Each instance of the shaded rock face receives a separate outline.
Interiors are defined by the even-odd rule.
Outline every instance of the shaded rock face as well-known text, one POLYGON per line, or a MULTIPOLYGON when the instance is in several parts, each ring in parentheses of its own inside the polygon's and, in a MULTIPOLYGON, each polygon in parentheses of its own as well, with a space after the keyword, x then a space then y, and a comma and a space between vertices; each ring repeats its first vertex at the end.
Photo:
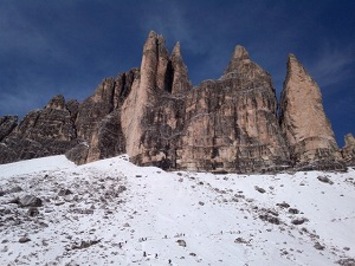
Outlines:
POLYGON ((352 134, 351 135, 350 133, 346 135, 344 139, 345 143, 345 145, 342 150, 342 154, 344 159, 344 162, 349 166, 355 166, 355 139, 352 134))
POLYGON ((98 125, 91 138, 90 147, 88 151, 86 162, 96 161, 97 160, 110 157, 116 155, 125 153, 125 139, 123 135, 121 126, 120 121, 119 111, 115 110, 103 118, 98 125))
POLYGON ((292 167, 299 169, 343 169, 342 155, 350 163, 354 158, 354 141, 350 136, 341 154, 336 145, 333 132, 323 110, 320 91, 318 87, 294 56, 290 56, 282 95, 280 117, 277 113, 277 101, 270 75, 250 59, 248 52, 241 46, 236 46, 230 62, 221 78, 217 80, 208 80, 193 88, 189 80, 187 68, 182 58, 180 43, 176 44, 171 54, 166 49, 164 37, 151 31, 144 45, 141 66, 112 78, 104 79, 92 95, 80 104, 74 100, 65 102, 63 96, 56 96, 41 110, 31 112, 18 124, 16 117, 0 117, 0 163, 10 162, 18 160, 63 153, 71 160, 80 164, 127 153, 133 162, 139 165, 153 165, 166 169, 182 169, 221 172, 256 173, 276 171, 292 167))
POLYGON ((281 109, 280 122, 281 128, 290 147, 291 158, 293 166, 299 169, 316 169, 320 170, 329 169, 343 169, 344 165, 336 143, 333 131, 323 109, 321 92, 318 86, 299 62, 294 55, 290 55, 287 64, 287 74, 281 98, 281 109))
POLYGON ((65 153, 68 149, 74 145, 76 137, 76 133, 74 129, 73 119, 70 112, 66 106, 63 96, 55 96, 45 107, 44 109, 30 112, 1 142, 0 163, 4 163, 33 158, 65 153))
POLYGON ((77 109, 77 115, 75 121, 75 126, 77 134, 77 141, 78 145, 74 147, 66 153, 68 157, 76 163, 80 164, 125 153, 125 142, 120 123, 120 114, 122 105, 126 98, 129 94, 133 83, 139 73, 138 69, 133 69, 120 75, 116 78, 109 78, 104 80, 98 87, 93 95, 85 100, 77 109))
POLYGON ((70 141, 76 138, 76 133, 73 127, 73 122, 70 111, 66 108, 65 101, 63 96, 55 96, 47 105, 43 110, 34 111, 27 115, 23 121, 18 125, 18 126, 13 133, 18 134, 25 138, 31 139, 35 141, 41 142, 48 139, 65 142, 70 141))
POLYGON ((67 151, 65 152, 65 156, 70 160, 80 165, 81 164, 85 164, 87 161, 87 159, 90 147, 87 142, 80 142, 80 143, 76 145, 67 151))
POLYGON ((0 117, 0 141, 1 141, 12 132, 12 131, 17 125, 18 121, 18 117, 16 116, 3 116, 5 117, 0 117))

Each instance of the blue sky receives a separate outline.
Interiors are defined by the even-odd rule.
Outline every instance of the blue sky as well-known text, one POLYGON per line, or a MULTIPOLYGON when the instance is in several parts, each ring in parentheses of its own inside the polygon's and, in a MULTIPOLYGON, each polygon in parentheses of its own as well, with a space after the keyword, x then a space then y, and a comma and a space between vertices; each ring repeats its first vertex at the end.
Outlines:
POLYGON ((15 114, 22 116, 32 109, 42 108, 53 95, 62 94, 68 99, 73 98, 81 101, 92 94, 97 85, 106 77, 113 76, 140 65, 143 44, 150 30, 163 34, 171 51, 175 41, 180 41, 185 62, 188 67, 191 80, 195 86, 205 79, 220 77, 227 65, 235 45, 240 44, 246 47, 252 59, 272 75, 275 88, 279 97, 285 75, 287 56, 293 52, 320 86, 326 111, 337 137, 338 142, 342 147, 344 134, 355 131, 355 0, 320 0, 256 1, 190 0, 186 1, 138 0, 123 1, 115 0, 63 0, 59 1, 37 0, 0 0, 0 115, 15 114))

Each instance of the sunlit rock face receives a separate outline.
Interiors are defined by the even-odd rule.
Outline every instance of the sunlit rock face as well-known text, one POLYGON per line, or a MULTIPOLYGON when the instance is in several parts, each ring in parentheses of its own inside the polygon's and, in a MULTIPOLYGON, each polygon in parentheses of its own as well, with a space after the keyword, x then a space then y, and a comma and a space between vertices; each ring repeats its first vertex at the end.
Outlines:
POLYGON ((180 169, 236 172, 261 172, 286 168, 289 164, 289 156, 287 148, 279 127, 276 113, 277 107, 275 92, 268 73, 251 61, 245 48, 237 46, 227 69, 220 80, 204 82, 192 90, 188 78, 187 69, 182 59, 179 43, 174 48, 172 54, 168 59, 168 53, 161 36, 151 33, 144 47, 142 63, 140 70, 140 79, 132 90, 125 103, 121 117, 124 135, 126 136, 127 152, 135 163, 142 165, 155 165, 168 169, 180 169))
POLYGON ((183 61, 179 43, 176 44, 171 55, 169 56, 163 37, 151 31, 143 49, 143 54, 140 72, 140 76, 123 106, 121 116, 121 122, 127 145, 126 146, 127 153, 131 156, 132 161, 141 165, 155 165, 167 169, 176 169, 177 150, 181 148, 181 136, 184 126, 185 102, 187 92, 191 90, 192 86, 188 78, 187 68, 183 61))
POLYGON ((208 80, 202 83, 188 94, 186 100, 185 130, 182 139, 182 149, 178 151, 179 157, 179 166, 182 168, 215 171, 242 172, 262 172, 288 167, 288 161, 289 157, 287 147, 281 134, 277 119, 277 102, 270 75, 251 60, 245 48, 237 45, 229 64, 223 76, 218 80, 208 80))
POLYGON ((288 59, 287 68, 287 73, 281 98, 281 113, 280 120, 281 128, 289 145, 291 156, 293 166, 299 169, 343 169, 344 165, 342 161, 342 158, 336 143, 334 134, 329 121, 326 116, 323 108, 321 92, 318 86, 294 55, 290 54, 288 59))

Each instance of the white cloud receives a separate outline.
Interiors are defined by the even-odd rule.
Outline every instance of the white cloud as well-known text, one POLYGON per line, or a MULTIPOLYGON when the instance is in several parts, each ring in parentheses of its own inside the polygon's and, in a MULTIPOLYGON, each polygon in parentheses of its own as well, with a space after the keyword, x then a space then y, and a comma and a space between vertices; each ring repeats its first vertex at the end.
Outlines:
POLYGON ((5 8, 2 8, 0 12, 0 29, 1 35, 0 49, 1 53, 10 53, 12 52, 17 53, 36 54, 40 54, 45 48, 49 46, 46 39, 41 32, 28 21, 25 16, 21 15, 21 12, 17 9, 15 5, 10 5, 5 8))
POLYGON ((168 2, 169 7, 163 9, 166 11, 168 10, 168 12, 160 12, 162 10, 144 10, 146 11, 141 22, 141 27, 146 34, 151 30, 153 30, 164 35, 164 38, 168 41, 179 41, 183 44, 183 48, 193 53, 199 53, 203 48, 203 43, 197 41, 194 37, 193 26, 190 24, 183 7, 179 5, 175 2, 168 2))
POLYGON ((347 67, 351 64, 355 62, 355 56, 353 52, 355 50, 351 46, 341 49, 337 47, 331 47, 330 45, 326 45, 320 50, 318 58, 315 61, 310 67, 310 71, 316 80, 320 82, 322 86, 332 85, 346 78, 351 74, 347 67))
POLYGON ((22 117, 23 116, 30 110, 32 110, 36 108, 42 108, 44 104, 42 97, 38 97, 35 93, 27 91, 23 91, 20 95, 16 95, 12 93, 1 93, 0 96, 0 116, 7 115, 18 115, 22 117), (13 110, 17 110, 15 114, 13 110))

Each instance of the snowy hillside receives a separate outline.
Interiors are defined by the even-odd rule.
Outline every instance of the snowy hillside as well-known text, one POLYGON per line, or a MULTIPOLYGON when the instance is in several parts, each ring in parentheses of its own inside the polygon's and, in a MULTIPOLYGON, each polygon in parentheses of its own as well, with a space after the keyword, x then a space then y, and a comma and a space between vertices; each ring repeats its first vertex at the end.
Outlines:
POLYGON ((296 265, 355 265, 355 228, 355 172, 352 168, 346 173, 301 172, 294 174, 264 175, 216 175, 204 173, 180 172, 168 173, 153 167, 138 167, 131 164, 125 156, 104 160, 81 166, 77 166, 66 160, 64 155, 0 165, 0 265, 296 265))

